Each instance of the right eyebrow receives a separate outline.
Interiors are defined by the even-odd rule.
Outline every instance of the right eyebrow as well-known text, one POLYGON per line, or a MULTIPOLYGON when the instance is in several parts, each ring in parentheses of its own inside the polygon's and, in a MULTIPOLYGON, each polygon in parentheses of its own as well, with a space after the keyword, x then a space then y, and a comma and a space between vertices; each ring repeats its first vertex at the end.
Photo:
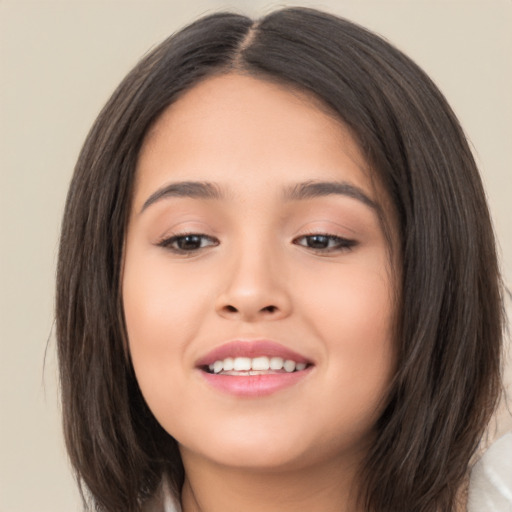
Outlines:
POLYGON ((225 197, 225 195, 218 186, 208 182, 189 181, 171 183, 155 191, 144 203, 139 213, 140 214, 148 208, 149 206, 162 199, 170 197, 183 197, 205 199, 221 199, 225 197))
POLYGON ((355 199, 379 213, 381 207, 365 193, 360 187, 344 181, 320 181, 311 180, 299 183, 289 188, 285 188, 284 198, 290 201, 302 200, 333 195, 340 195, 355 199))

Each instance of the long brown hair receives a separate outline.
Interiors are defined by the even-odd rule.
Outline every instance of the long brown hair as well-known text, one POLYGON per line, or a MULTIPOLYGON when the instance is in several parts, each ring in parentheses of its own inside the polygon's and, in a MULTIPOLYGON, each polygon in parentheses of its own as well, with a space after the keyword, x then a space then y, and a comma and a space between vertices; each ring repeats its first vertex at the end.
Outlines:
POLYGON ((418 66, 382 38, 349 21, 311 9, 289 8, 271 13, 257 22, 243 16, 221 12, 201 19, 164 41, 128 74, 99 115, 88 136, 77 163, 65 208, 58 264, 56 314, 65 439, 69 455, 84 494, 98 510, 112 512, 137 512, 154 493, 165 472, 178 497, 183 480, 183 468, 175 440, 160 427, 141 396, 127 352, 120 289, 121 260, 138 154, 146 133, 165 108, 202 79, 218 73, 238 72, 287 84, 313 93, 350 128, 394 204, 398 217, 401 267, 400 311, 397 330, 398 367, 387 405, 376 426, 376 435, 361 473, 361 500, 366 510, 376 512, 451 512, 459 489, 499 396, 503 309, 493 230, 479 174, 461 126, 441 93, 418 66))

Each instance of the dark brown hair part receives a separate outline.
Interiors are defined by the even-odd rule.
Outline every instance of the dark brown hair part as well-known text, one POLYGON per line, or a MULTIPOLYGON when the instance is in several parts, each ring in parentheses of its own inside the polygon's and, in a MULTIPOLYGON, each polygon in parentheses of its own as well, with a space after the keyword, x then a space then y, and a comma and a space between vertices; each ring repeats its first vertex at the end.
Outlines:
POLYGON ((256 23, 244 16, 222 13, 204 17, 163 42, 129 73, 103 109, 88 136, 77 163, 65 208, 58 264, 56 318, 65 437, 70 458, 83 491, 97 510, 112 512, 137 512, 154 493, 165 473, 178 497, 183 480, 183 468, 175 440, 162 429, 145 404, 125 349, 126 340, 120 291, 121 261, 138 155, 146 134, 160 114, 184 92, 208 76, 233 71, 283 83, 313 93, 349 127, 398 212, 401 270, 400 311, 397 329, 398 367, 386 407, 376 426, 376 437, 361 472, 361 501, 368 512, 451 512, 473 455, 494 410, 500 391, 500 363, 504 313, 493 230, 479 174, 463 131, 442 94, 418 66, 382 38, 346 20, 311 9, 289 8, 273 12, 256 23))

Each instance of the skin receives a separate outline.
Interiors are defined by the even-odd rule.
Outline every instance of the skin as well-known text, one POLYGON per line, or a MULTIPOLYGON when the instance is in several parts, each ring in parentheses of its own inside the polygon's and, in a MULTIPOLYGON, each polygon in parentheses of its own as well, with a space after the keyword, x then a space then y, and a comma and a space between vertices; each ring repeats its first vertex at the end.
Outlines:
POLYGON ((190 90, 166 110, 149 133, 140 154, 131 215, 127 232, 123 277, 123 298, 131 357, 142 393, 158 421, 178 442, 187 474, 181 501, 185 512, 318 510, 355 512, 356 472, 368 446, 394 370, 393 335, 395 281, 388 243, 376 210, 380 208, 392 228, 392 216, 360 150, 347 128, 308 94, 246 76, 228 74, 207 79, 190 90), (240 398, 211 388, 194 365, 198 359, 230 339, 272 339, 315 362, 309 374, 294 385, 264 397, 240 398), (285 188, 309 181, 342 182, 360 190, 370 201, 339 194, 293 200, 282 197, 285 188), (167 184, 184 181, 205 181, 215 184, 225 195, 221 198, 156 196, 167 184), (161 246, 162 240, 189 233, 203 234, 201 248, 178 253, 176 242, 161 246), (315 248, 311 234, 329 234, 354 242, 338 246, 336 238, 327 242, 334 248, 315 248))

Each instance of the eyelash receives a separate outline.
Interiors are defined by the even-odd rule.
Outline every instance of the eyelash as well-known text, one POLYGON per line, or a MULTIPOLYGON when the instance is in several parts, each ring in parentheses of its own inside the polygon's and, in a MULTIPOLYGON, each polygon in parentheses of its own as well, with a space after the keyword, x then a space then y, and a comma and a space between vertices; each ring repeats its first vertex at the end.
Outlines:
MULTIPOLYGON (((310 249, 317 254, 323 254, 335 252, 343 252, 348 251, 355 247, 358 243, 356 240, 343 238, 338 236, 325 233, 307 233, 293 240, 293 243, 310 249), (297 241, 305 239, 309 240, 314 238, 323 239, 323 243, 327 242, 327 247, 320 248, 310 247, 297 241), (332 242, 335 246, 328 247, 332 242)), ((166 249, 176 254, 187 255, 192 255, 207 247, 216 246, 220 243, 217 239, 204 234, 190 232, 171 236, 160 241, 157 245, 166 249), (192 238, 199 239, 199 247, 195 247, 190 249, 185 249, 178 247, 173 246, 184 241, 188 238, 192 238), (207 245, 201 245, 205 240, 211 243, 207 245)))
POLYGON ((191 232, 189 233, 184 233, 166 238, 160 241, 157 245, 177 254, 190 255, 199 251, 207 246, 201 246, 203 241, 206 240, 213 243, 209 244, 209 246, 215 246, 219 244, 219 241, 213 237, 204 234, 191 232), (179 243, 181 241, 185 241, 188 237, 192 238, 192 237, 200 239, 200 246, 189 250, 178 247, 173 247, 173 244, 179 243))
POLYGON ((317 238, 324 239, 324 241, 327 241, 328 245, 332 242, 334 242, 334 247, 330 247, 320 248, 309 247, 303 244, 297 244, 310 249, 315 252, 320 253, 343 252, 348 251, 355 247, 359 243, 355 240, 346 238, 335 235, 324 233, 309 233, 302 235, 294 240, 294 243, 297 243, 297 240, 317 238))

